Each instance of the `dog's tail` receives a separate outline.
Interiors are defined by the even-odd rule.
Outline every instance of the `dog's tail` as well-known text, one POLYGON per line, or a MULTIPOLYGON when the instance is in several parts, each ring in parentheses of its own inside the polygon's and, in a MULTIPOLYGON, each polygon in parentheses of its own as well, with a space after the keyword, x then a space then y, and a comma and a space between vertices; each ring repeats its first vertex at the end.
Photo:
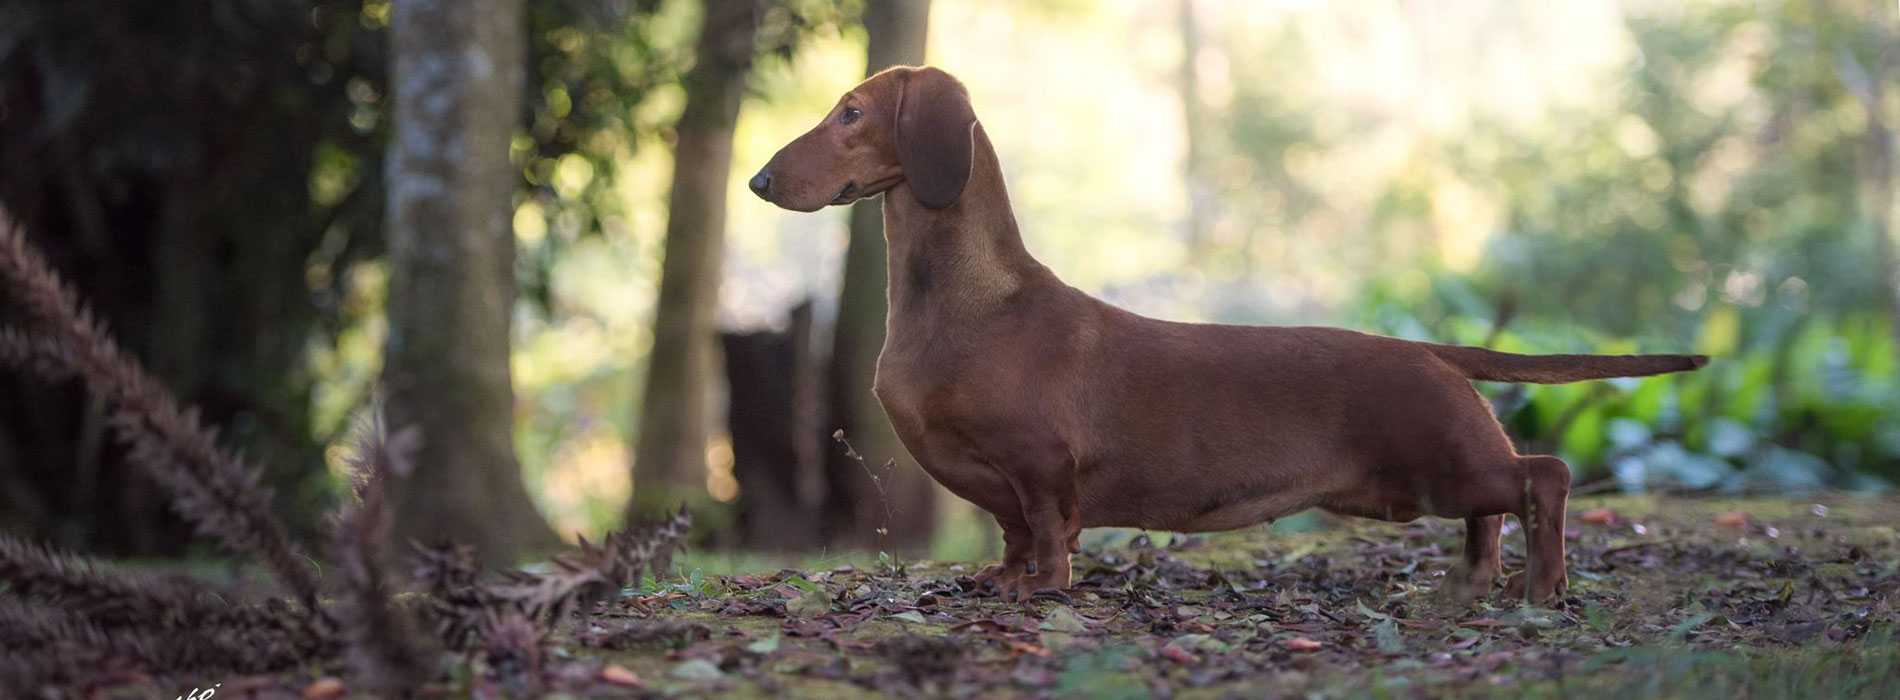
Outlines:
POLYGON ((1486 381, 1556 384, 1596 379, 1645 376, 1692 370, 1707 365, 1707 355, 1521 355, 1474 347, 1432 344, 1426 343, 1425 347, 1442 360, 1471 379, 1486 381))

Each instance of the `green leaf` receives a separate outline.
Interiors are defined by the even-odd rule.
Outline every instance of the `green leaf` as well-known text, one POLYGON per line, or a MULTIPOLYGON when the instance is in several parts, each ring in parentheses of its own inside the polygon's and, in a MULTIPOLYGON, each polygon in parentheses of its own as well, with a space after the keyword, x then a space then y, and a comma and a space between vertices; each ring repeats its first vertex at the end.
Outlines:
POLYGON ((1702 612, 1691 616, 1675 626, 1670 630, 1669 635, 1674 638, 1680 639, 1684 637, 1690 632, 1713 619, 1715 614, 1707 612, 1702 612))
POLYGON ((1088 624, 1069 607, 1055 607, 1044 619, 1040 625, 1040 629, 1047 631, 1053 631, 1075 634, 1086 633, 1089 629, 1088 624))
POLYGON ((806 592, 787 604, 787 613, 795 617, 806 618, 820 616, 830 611, 831 605, 831 597, 821 589, 806 592))
POLYGON ((1405 644, 1395 621, 1391 619, 1385 619, 1373 627, 1375 641, 1379 651, 1386 654, 1399 654, 1404 652, 1405 644))
MULTIPOLYGON (((891 618, 919 624, 923 624, 928 623, 926 619, 920 612, 912 610, 890 615, 891 618)), ((1046 621, 1044 629, 1048 629, 1046 621)))
POLYGON ((671 670, 670 675, 681 680, 704 682, 715 681, 724 677, 724 672, 716 665, 706 659, 690 659, 677 665, 671 670))
POLYGON ((746 650, 758 654, 770 654, 778 650, 781 640, 780 635, 775 635, 769 638, 756 640, 745 646, 746 650))

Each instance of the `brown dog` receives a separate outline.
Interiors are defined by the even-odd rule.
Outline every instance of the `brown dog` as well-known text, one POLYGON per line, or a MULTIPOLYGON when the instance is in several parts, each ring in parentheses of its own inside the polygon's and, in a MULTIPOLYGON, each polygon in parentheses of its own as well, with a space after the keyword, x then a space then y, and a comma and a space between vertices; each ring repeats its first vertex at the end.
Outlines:
POLYGON ((875 393, 907 448, 934 479, 993 515, 1005 534, 1004 561, 979 574, 1012 599, 1067 586, 1081 528, 1115 526, 1187 531, 1227 531, 1311 508, 1399 522, 1427 515, 1467 520, 1466 566, 1453 582, 1473 593, 1487 591, 1500 572, 1499 539, 1503 513, 1526 522, 1529 575, 1512 576, 1509 592, 1542 601, 1566 587, 1563 523, 1571 473, 1556 456, 1519 456, 1470 380, 1559 383, 1690 370, 1707 362, 1703 356, 1530 356, 1408 341, 1332 328, 1188 324, 1146 318, 1101 302, 1063 283, 1024 249, 998 160, 960 82, 940 69, 899 67, 876 74, 848 92, 815 128, 782 148, 749 184, 758 195, 783 208, 806 212, 882 193, 889 255, 887 338, 877 366, 875 393))

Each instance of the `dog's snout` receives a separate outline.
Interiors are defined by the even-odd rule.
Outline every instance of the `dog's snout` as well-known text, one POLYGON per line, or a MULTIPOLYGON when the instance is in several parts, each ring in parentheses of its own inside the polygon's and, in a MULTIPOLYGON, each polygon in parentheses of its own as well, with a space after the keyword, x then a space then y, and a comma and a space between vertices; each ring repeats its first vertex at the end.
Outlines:
POLYGON ((770 190, 771 180, 771 176, 768 171, 762 169, 750 179, 748 184, 750 189, 757 195, 762 198, 767 197, 770 190))

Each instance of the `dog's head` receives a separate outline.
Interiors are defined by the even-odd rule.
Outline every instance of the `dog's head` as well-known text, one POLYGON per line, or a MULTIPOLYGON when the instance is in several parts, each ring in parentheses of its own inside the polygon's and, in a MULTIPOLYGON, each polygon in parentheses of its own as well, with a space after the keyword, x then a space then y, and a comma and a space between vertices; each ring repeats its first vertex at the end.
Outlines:
POLYGON ((846 204, 905 183, 923 206, 937 210, 955 204, 968 182, 972 162, 973 132, 976 120, 963 84, 944 71, 927 67, 894 67, 870 77, 845 94, 819 124, 781 149, 748 183, 757 196, 786 209, 812 212, 828 205, 846 204))

